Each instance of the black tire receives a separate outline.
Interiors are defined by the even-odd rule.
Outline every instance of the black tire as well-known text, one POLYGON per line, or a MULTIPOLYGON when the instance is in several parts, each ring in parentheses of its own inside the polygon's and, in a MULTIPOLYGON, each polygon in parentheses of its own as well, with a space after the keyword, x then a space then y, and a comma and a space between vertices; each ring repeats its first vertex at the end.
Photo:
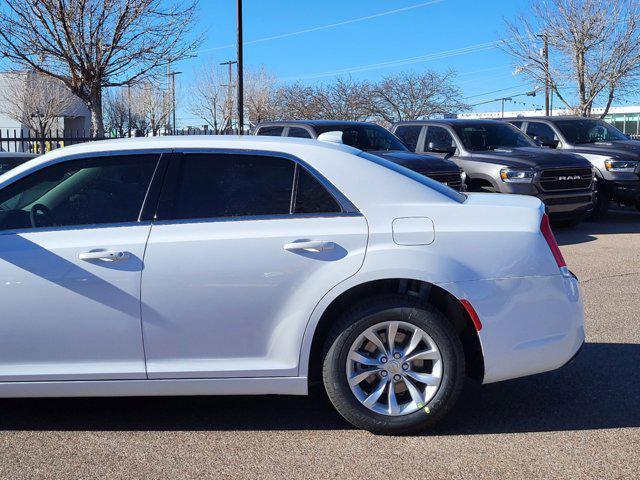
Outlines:
POLYGON ((590 217, 591 220, 599 220, 603 219, 606 215, 609 209, 611 203, 607 192, 597 191, 594 194, 593 207, 594 207, 590 217))
POLYGON ((400 435, 420 432, 433 426, 449 412, 456 402, 464 385, 465 375, 465 360, 462 346, 454 327, 441 312, 429 305, 423 305, 411 298, 400 295, 386 295, 368 299, 352 308, 342 315, 330 332, 326 341, 323 357, 323 380, 327 395, 338 412, 348 421, 355 426, 377 434, 400 435), (424 407, 408 415, 392 416, 377 413, 367 408, 355 397, 348 383, 346 370, 347 358, 351 345, 363 331, 374 325, 391 319, 395 319, 418 326, 434 340, 442 357, 443 366, 442 381, 436 393, 424 407))

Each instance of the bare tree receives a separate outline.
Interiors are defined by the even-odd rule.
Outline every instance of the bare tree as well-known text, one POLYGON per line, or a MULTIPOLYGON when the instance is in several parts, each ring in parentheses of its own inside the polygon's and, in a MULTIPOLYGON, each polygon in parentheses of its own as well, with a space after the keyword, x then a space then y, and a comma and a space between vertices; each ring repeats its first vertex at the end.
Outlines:
POLYGON ((380 119, 384 123, 391 123, 406 120, 413 120, 427 118, 437 114, 444 114, 456 112, 470 108, 463 101, 461 92, 454 84, 455 73, 450 70, 443 73, 428 70, 423 73, 406 72, 384 78, 372 88, 372 102, 371 115, 380 119))
POLYGON ((53 128, 57 129, 59 120, 72 109, 77 100, 63 83, 56 79, 52 79, 33 72, 17 72, 3 74, 2 98, 0 100, 2 107, 1 113, 28 127, 35 136, 40 138, 40 147, 43 153, 45 149, 45 143, 44 138, 53 128))
POLYGON ((83 100, 91 112, 95 136, 103 135, 102 88, 120 86, 137 82, 159 72, 162 67, 186 57, 200 39, 187 40, 196 9, 198 0, 69 0, 4 0, 0 13, 0 51, 5 58, 61 81, 77 96, 83 100))
POLYGON ((277 117, 280 119, 313 119, 320 118, 316 102, 315 91, 313 87, 298 83, 279 86, 276 93, 277 98, 278 112, 277 117))
POLYGON ((246 72, 244 84, 244 101, 248 116, 248 120, 251 127, 263 121, 272 120, 278 118, 278 99, 275 76, 266 71, 264 66, 256 70, 246 72))
POLYGON ((313 100, 316 114, 319 118, 361 121, 365 120, 371 116, 373 106, 372 99, 372 89, 369 83, 362 81, 358 81, 354 80, 350 77, 339 77, 332 83, 314 89, 313 100))
POLYGON ((231 126, 230 112, 228 94, 228 89, 221 85, 229 79, 224 79, 222 71, 218 66, 210 65, 205 67, 198 73, 195 81, 190 90, 190 99, 189 111, 194 115, 200 118, 208 124, 213 130, 214 134, 219 134, 229 130, 231 126))
POLYGON ((151 81, 145 81, 131 88, 131 95, 132 122, 137 130, 142 134, 156 136, 168 122, 172 107, 170 104, 171 98, 164 90, 151 81))
POLYGON ((117 136, 122 137, 132 127, 129 124, 131 114, 129 92, 120 88, 105 91, 103 105, 105 126, 108 132, 114 132, 117 136))
POLYGON ((585 116, 590 116, 595 101, 605 102, 604 116, 618 93, 636 88, 639 80, 640 60, 640 5, 638 0, 544 0, 532 2, 529 10, 512 21, 506 21, 508 36, 503 44, 505 50, 513 56, 517 70, 525 74, 534 85, 543 84, 548 74, 551 88, 557 97, 567 108, 585 116), (550 61, 548 70, 540 45, 542 37, 547 39, 550 50, 550 61))

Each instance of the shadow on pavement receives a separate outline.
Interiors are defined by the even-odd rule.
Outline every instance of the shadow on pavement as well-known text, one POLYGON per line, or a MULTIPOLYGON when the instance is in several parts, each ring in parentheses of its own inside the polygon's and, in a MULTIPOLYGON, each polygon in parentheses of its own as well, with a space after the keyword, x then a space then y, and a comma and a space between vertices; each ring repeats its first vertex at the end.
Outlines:
MULTIPOLYGON (((640 364, 640 344, 587 344, 574 362, 560 370, 542 375, 483 386, 469 384, 456 408, 445 421, 430 433, 437 435, 455 435, 600 429, 640 426, 640 384, 637 380, 637 369, 640 364)), ((0 430, 132 430, 151 431, 174 430, 331 430, 352 428, 333 409, 322 395, 310 397, 277 396, 245 397, 170 397, 71 399, 0 399, 0 430)))
POLYGON ((624 234, 633 233, 640 233, 640 212, 634 209, 628 208, 612 208, 604 219, 599 221, 585 221, 573 227, 553 227, 554 234, 560 246, 589 242, 597 239, 594 235, 624 234))

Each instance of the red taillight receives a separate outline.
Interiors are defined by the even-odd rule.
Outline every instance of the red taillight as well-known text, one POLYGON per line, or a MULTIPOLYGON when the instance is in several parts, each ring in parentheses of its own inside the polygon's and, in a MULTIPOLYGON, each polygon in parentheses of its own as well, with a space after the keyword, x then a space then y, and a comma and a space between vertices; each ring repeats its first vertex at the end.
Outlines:
POLYGON ((547 242, 550 249, 559 268, 563 268, 567 266, 564 258, 560 250, 554 235, 551 228, 548 215, 544 213, 541 223, 540 229, 547 242))

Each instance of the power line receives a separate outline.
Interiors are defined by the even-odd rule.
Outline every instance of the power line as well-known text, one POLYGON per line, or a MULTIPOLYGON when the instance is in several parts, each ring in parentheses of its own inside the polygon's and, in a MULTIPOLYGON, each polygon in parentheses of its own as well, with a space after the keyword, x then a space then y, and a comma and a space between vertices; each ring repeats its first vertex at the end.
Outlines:
POLYGON ((503 65, 501 66, 491 67, 477 70, 469 71, 458 73, 458 76, 463 76, 480 73, 492 71, 500 70, 511 67, 511 65, 503 65))
POLYGON ((500 41, 492 41, 464 47, 407 58, 364 65, 330 71, 320 72, 312 74, 293 76, 281 78, 282 81, 291 80, 312 79, 333 76, 343 74, 349 74, 379 69, 406 65, 453 57, 457 56, 495 48, 502 42, 500 41))
POLYGON ((516 85, 518 86, 513 86, 482 93, 464 97, 464 101, 465 100, 491 94, 505 91, 523 88, 523 86, 521 85, 516 85))
MULTIPOLYGON (((403 12, 440 3, 446 0, 432 0, 430 1, 406 7, 400 8, 366 16, 350 19, 321 26, 313 27, 297 31, 281 34, 271 36, 244 42, 243 45, 249 45, 286 38, 299 35, 328 29, 381 17, 389 15, 403 12)), ((196 54, 236 47, 235 43, 228 45, 214 47, 197 51, 196 54)))

